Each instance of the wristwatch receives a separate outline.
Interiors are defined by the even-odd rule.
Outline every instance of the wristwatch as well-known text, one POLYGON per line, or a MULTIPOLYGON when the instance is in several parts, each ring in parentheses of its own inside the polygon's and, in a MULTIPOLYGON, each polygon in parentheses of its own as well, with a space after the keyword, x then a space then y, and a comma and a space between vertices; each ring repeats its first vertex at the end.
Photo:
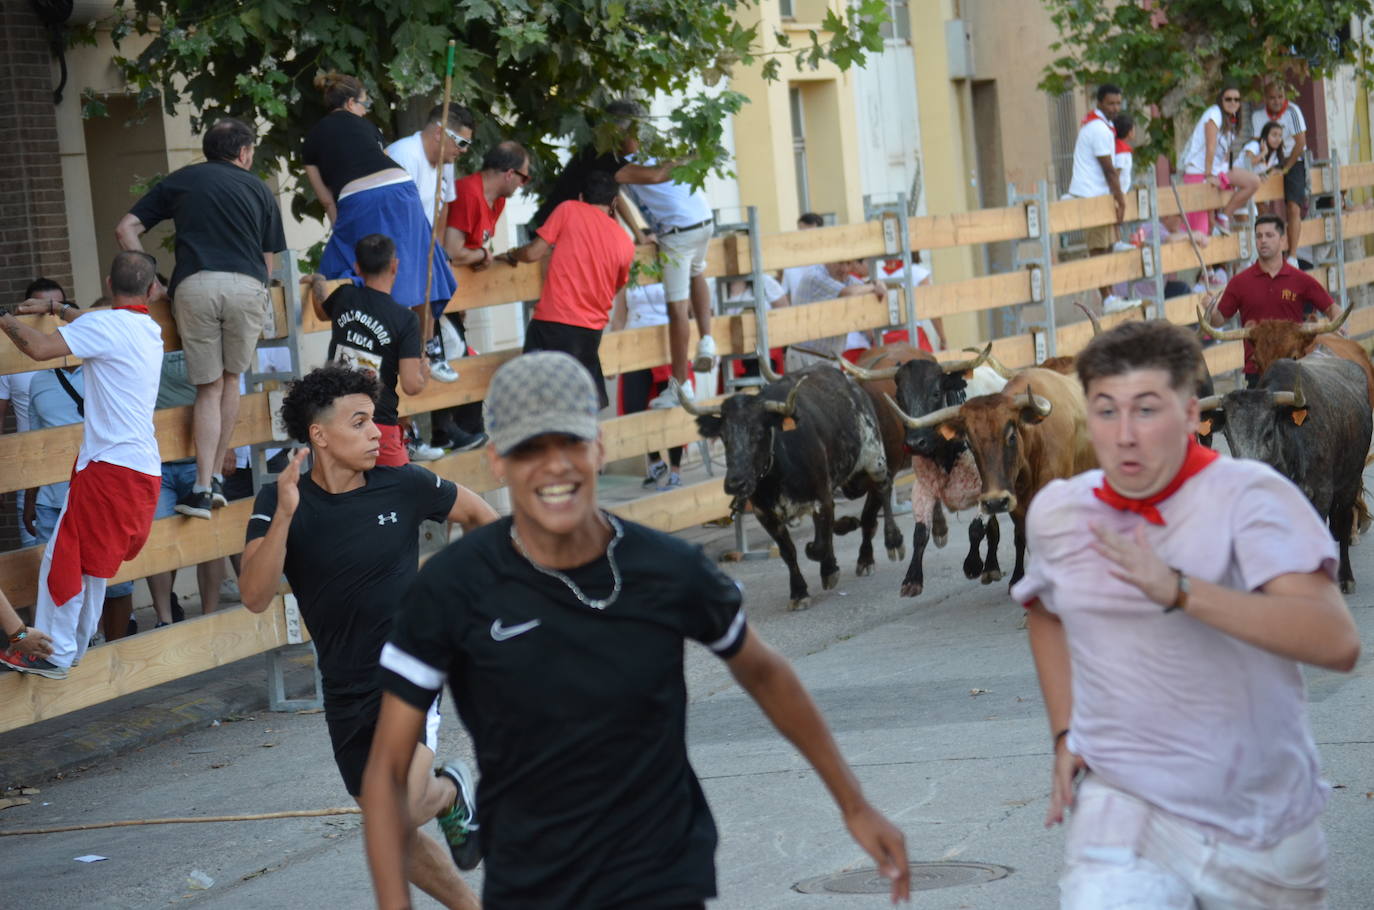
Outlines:
POLYGON ((28 627, 21 624, 21 627, 19 631, 6 637, 8 637, 9 644, 14 645, 24 640, 28 634, 28 627))
POLYGON ((1168 606, 1163 609, 1165 613, 1186 608, 1188 601, 1190 590, 1190 586, 1188 578, 1180 569, 1174 569, 1177 579, 1178 587, 1176 596, 1173 602, 1168 606))

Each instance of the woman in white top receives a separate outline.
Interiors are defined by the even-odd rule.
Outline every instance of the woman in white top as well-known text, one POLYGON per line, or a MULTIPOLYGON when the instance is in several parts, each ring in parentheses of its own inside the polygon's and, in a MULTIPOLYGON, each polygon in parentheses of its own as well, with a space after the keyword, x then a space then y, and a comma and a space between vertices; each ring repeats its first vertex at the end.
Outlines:
POLYGON ((1280 166, 1282 160, 1283 126, 1275 121, 1270 121, 1261 128, 1258 138, 1252 139, 1243 146, 1242 153, 1237 162, 1237 167, 1242 166, 1261 178, 1280 166))
MULTIPOLYGON (((1228 84, 1220 94, 1217 102, 1204 112, 1194 129, 1184 153, 1181 168, 1185 184, 1205 183, 1223 190, 1234 188, 1235 192, 1216 218, 1218 233, 1230 234, 1230 219, 1238 209, 1247 204, 1259 187, 1258 177, 1248 170, 1231 167, 1231 147, 1239 133, 1241 94, 1238 87, 1228 84)), ((1205 212, 1189 212, 1187 220, 1195 234, 1207 234, 1208 218, 1205 212)))

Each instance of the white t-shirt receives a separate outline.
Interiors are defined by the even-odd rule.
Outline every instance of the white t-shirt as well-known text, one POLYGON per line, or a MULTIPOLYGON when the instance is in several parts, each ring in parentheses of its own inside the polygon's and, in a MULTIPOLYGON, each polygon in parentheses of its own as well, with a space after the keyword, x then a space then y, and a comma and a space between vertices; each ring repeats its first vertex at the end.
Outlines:
POLYGON ((656 232, 708 222, 712 219, 712 211, 704 193, 689 186, 671 180, 658 184, 631 184, 626 187, 639 206, 643 209, 652 229, 656 232))
POLYGON ((1075 144, 1071 185, 1068 191, 1071 196, 1083 198, 1105 195, 1111 192, 1098 158, 1106 157, 1110 160, 1115 153, 1115 131, 1100 111, 1095 111, 1095 116, 1080 128, 1075 144))
POLYGON ((150 316, 130 310, 101 308, 87 312, 58 329, 74 356, 82 358, 85 383, 85 428, 76 470, 82 470, 90 461, 103 461, 154 476, 161 477, 161 462, 153 421, 161 371, 164 346, 160 327, 150 316))
POLYGON ((1294 144, 1294 136, 1298 133, 1305 133, 1308 128, 1300 108, 1288 101, 1278 115, 1271 115, 1266 107, 1262 107, 1252 112, 1252 135, 1259 136, 1264 125, 1271 121, 1279 123, 1283 128, 1283 142, 1281 151, 1285 159, 1292 151, 1294 144))
POLYGON ((16 429, 20 433, 30 429, 29 404, 29 387, 35 372, 30 372, 0 375, 0 398, 11 401, 10 406, 14 413, 16 429))
POLYGON ((1218 105, 1213 105, 1205 111, 1192 132, 1182 160, 1182 170, 1185 175, 1195 174, 1200 175, 1208 172, 1205 159, 1206 145, 1206 124, 1210 122, 1217 127, 1217 135, 1211 171, 1215 175, 1224 174, 1229 168, 1229 153, 1233 135, 1222 131, 1222 113, 1218 105))
POLYGON ((1119 174, 1119 182, 1123 191, 1131 186, 1133 178, 1132 172, 1133 168, 1133 151, 1121 151, 1115 153, 1113 157, 1113 163, 1119 174))
MULTIPOLYGON (((438 170, 429 160, 424 151, 422 133, 418 132, 394 142, 385 149, 386 154, 409 173, 416 184, 427 219, 432 227, 434 219, 434 203, 438 170)), ((443 169, 443 202, 448 203, 454 201, 456 194, 454 187, 454 172, 452 164, 444 164, 443 169)))
MULTIPOLYGON (((721 301, 722 310, 724 314, 730 315, 753 310, 754 295, 751 283, 746 282, 742 291, 721 301)), ((763 283, 765 310, 771 309, 773 301, 777 300, 787 293, 782 285, 770 275, 764 274, 763 283)))
POLYGON ((626 302, 628 313, 627 328, 637 328, 666 325, 669 321, 667 305, 662 282, 644 285, 631 284, 626 289, 626 302))
POLYGON ((1131 538, 1139 528, 1161 560, 1192 577, 1250 593, 1282 574, 1321 571, 1335 581, 1338 551, 1323 522, 1296 486, 1262 463, 1222 456, 1157 506, 1166 524, 1160 527, 1098 500, 1091 491, 1102 484, 1103 471, 1095 470, 1047 485, 1036 496, 1027 515, 1027 573, 1011 592, 1017 602, 1039 601, 1062 621, 1070 653, 1073 697, 1068 746, 1108 783, 1175 815, 1209 827, 1248 847, 1266 848, 1310 824, 1319 814, 1327 798, 1308 721, 1303 677, 1298 663, 1247 644, 1182 612, 1166 613, 1131 584, 1114 578, 1094 546, 1094 524, 1131 538))
POLYGON ((1269 172, 1276 163, 1261 157, 1262 153, 1258 139, 1252 139, 1242 147, 1242 152, 1248 156, 1237 160, 1236 164, 1249 170, 1256 174, 1261 176, 1269 172), (1249 156, 1254 156, 1261 159, 1254 163, 1249 156))

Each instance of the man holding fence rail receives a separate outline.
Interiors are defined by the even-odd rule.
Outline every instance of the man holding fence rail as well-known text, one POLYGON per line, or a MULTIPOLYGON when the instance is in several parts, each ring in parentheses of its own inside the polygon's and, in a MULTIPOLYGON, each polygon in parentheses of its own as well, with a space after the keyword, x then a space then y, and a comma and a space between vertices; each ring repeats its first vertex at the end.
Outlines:
POLYGON ((163 350, 162 328, 148 315, 148 303, 163 294, 152 256, 138 250, 116 254, 107 280, 112 306, 83 311, 54 301, 28 301, 19 307, 20 314, 52 314, 67 323, 48 335, 11 315, 0 315, 0 328, 20 350, 38 362, 71 355, 83 359, 85 427, 67 498, 41 562, 34 625, 52 637, 54 647, 49 658, 8 651, 0 655, 0 661, 21 672, 62 680, 84 654, 101 617, 107 584, 122 562, 137 557, 148 537, 160 487, 161 463, 153 421, 163 350))

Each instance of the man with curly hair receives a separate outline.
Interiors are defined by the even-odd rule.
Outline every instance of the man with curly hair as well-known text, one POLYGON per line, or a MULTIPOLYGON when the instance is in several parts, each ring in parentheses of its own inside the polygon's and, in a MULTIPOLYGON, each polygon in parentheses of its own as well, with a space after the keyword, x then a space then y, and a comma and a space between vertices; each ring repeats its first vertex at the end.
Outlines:
MULTIPOLYGON (((377 678, 380 654, 405 591, 418 571, 418 529, 424 519, 456 521, 467 531, 496 520, 496 511, 474 493, 415 465, 376 466, 382 434, 373 419, 379 387, 372 374, 333 364, 315 370, 289 385, 280 418, 292 437, 309 446, 296 452, 276 482, 260 490, 249 523, 239 582, 244 605, 254 613, 267 610, 285 573, 316 647, 324 685, 325 715, 338 767, 349 793, 358 798, 382 697, 377 678), (306 455, 314 456, 309 473, 301 473, 306 455)), ((436 843, 417 829, 437 816, 455 863, 466 870, 476 865, 474 805, 469 774, 462 762, 449 762, 432 775, 439 720, 437 698, 428 710, 425 728, 414 750, 408 777, 410 832, 408 879, 449 908, 477 908, 476 898, 436 843)))

